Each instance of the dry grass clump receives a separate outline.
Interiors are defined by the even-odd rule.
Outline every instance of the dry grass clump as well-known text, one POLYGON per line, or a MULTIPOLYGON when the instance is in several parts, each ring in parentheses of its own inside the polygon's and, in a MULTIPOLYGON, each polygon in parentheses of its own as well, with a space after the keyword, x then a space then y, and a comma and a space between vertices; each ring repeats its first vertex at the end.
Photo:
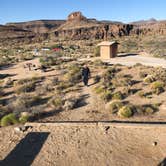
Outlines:
POLYGON ((129 117, 133 116, 134 112, 133 106, 128 105, 124 105, 126 106, 121 107, 118 112, 119 113, 117 113, 119 117, 125 118, 129 118, 129 117))
POLYGON ((122 100, 124 98, 124 94, 121 94, 123 93, 119 91, 112 94, 112 99, 115 100, 122 100))
POLYGON ((112 92, 108 90, 104 91, 101 95, 101 99, 102 99, 106 102, 110 101, 112 98, 112 92))
POLYGON ((53 99, 52 97, 48 103, 53 109, 58 110, 62 110, 64 103, 64 102, 61 96, 56 95, 55 97, 54 95, 53 99))
POLYGON ((151 83, 157 80, 156 79, 153 75, 147 75, 144 79, 143 81, 146 83, 151 83))
POLYGON ((65 75, 65 81, 66 81, 73 84, 74 83, 75 84, 79 82, 80 82, 82 75, 81 71, 81 67, 77 64, 74 64, 70 66, 69 65, 67 73, 65 75))
POLYGON ((39 77, 33 77, 31 78, 21 79, 14 83, 14 87, 16 91, 17 94, 29 92, 31 92, 35 91, 36 85, 36 84, 42 80, 42 79, 41 77, 37 78, 39 77))
POLYGON ((117 100, 113 100, 109 105, 109 110, 112 114, 116 113, 120 110, 121 106, 122 108, 124 104, 123 103, 123 102, 117 100))
POLYGON ((15 114, 11 113, 9 114, 4 116, 1 120, 1 126, 3 126, 1 127, 6 126, 19 123, 18 119, 16 118, 15 114))
POLYGON ((151 86, 152 92, 158 95, 163 92, 165 91, 164 88, 164 83, 160 81, 156 81, 152 83, 151 86))
POLYGON ((101 78, 101 76, 97 75, 93 78, 94 82, 95 83, 96 83, 100 82, 101 78))

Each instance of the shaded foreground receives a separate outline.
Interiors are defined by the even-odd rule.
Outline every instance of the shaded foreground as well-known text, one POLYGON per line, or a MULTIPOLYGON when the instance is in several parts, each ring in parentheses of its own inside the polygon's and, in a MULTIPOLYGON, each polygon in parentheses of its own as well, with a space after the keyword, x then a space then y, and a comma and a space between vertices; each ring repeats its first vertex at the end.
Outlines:
POLYGON ((18 133, 12 129, 14 127, 6 127, 1 129, 0 134, 1 143, 0 146, 0 159, 4 164, 4 161, 9 161, 8 166, 18 163, 23 158, 34 166, 41 165, 41 166, 64 165, 111 165, 115 166, 124 165, 134 166, 147 165, 155 166, 165 164, 166 144, 165 140, 166 136, 166 124, 131 124, 118 123, 120 124, 105 122, 81 123, 72 123, 68 122, 66 123, 36 123, 26 124, 34 127, 28 129, 25 133, 18 133), (39 145, 33 155, 31 152, 35 146, 33 145, 39 145), (14 161, 10 160, 14 154, 21 157, 16 157, 14 161), (16 150, 20 147, 20 151, 16 150))

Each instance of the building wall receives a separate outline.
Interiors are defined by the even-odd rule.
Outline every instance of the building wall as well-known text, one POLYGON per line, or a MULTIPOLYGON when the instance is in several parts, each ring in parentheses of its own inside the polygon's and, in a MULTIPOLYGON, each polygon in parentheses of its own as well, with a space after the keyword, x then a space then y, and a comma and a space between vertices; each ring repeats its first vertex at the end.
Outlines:
POLYGON ((112 46, 112 51, 111 49, 112 53, 112 57, 116 57, 117 56, 117 52, 118 46, 119 45, 115 44, 113 45, 112 46))
POLYGON ((111 54, 110 50, 110 46, 101 46, 100 49, 100 54, 102 59, 109 59, 110 57, 110 52, 111 54))

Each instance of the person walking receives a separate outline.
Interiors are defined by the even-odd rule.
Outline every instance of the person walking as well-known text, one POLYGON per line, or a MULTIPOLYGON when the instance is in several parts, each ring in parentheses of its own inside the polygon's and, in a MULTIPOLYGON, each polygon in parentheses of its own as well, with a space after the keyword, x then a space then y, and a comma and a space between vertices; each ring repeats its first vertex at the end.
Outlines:
POLYGON ((85 86, 88 86, 88 81, 90 77, 90 70, 88 66, 86 64, 82 69, 82 76, 83 82, 85 86))

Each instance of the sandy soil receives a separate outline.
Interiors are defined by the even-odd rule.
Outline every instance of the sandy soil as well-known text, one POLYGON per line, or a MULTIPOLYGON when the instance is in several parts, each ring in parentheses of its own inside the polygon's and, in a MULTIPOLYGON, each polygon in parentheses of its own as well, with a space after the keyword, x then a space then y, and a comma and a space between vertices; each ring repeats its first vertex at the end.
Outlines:
MULTIPOLYGON (((146 66, 161 67, 166 68, 166 60, 161 58, 157 58, 151 57, 147 55, 141 54, 140 55, 134 54, 119 54, 121 55, 117 55, 119 56, 108 60, 103 60, 103 61, 108 63, 111 64, 120 64, 128 66, 132 66, 138 63, 140 63, 146 66)), ((92 58, 86 59, 88 58, 84 58, 80 59, 80 61, 89 60, 95 60, 100 58, 92 58)))
POLYGON ((70 165, 90 166, 92 165, 101 166, 109 165, 116 166, 138 166, 142 165, 147 166, 156 166, 165 159, 166 149, 166 125, 148 125, 126 124, 117 124, 119 125, 108 123, 89 123, 85 124, 81 123, 77 124, 73 123, 59 124, 53 123, 55 124, 38 124, 32 128, 28 129, 28 131, 21 133, 14 131, 13 127, 8 127, 0 129, 0 137, 1 141, 0 148, 0 165, 5 166, 19 166, 17 165, 25 166, 29 165, 36 166, 41 165, 39 166, 70 165))

